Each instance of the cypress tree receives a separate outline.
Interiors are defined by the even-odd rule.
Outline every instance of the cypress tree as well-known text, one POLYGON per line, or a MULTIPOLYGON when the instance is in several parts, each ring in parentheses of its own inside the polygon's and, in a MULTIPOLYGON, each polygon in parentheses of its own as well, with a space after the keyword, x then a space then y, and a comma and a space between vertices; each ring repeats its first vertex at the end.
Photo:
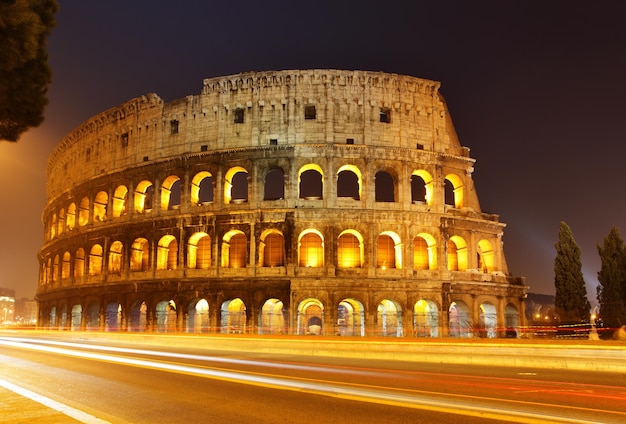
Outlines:
POLYGON ((604 240, 603 246, 598 245, 598 250, 601 260, 601 269, 598 273, 598 278, 599 284, 597 288, 597 296, 600 306, 600 316, 606 325, 613 328, 621 326, 626 320, 626 306, 625 302, 626 290, 626 252, 623 240, 617 228, 613 226, 608 235, 604 240))
POLYGON ((577 322, 585 321, 589 318, 590 304, 587 298, 585 283, 582 272, 581 251, 574 238, 570 228, 565 222, 561 222, 559 230, 558 240, 555 246, 557 252, 554 264, 555 282, 555 307, 561 318, 562 322, 576 323, 577 322))

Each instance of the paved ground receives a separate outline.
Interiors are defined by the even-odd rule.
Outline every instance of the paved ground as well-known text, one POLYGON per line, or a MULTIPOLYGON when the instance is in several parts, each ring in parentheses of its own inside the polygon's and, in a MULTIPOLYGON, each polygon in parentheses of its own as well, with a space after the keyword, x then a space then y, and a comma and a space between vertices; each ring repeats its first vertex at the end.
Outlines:
POLYGON ((79 421, 73 419, 64 414, 35 401, 11 391, 3 387, 0 387, 0 421, 4 424, 60 424, 79 423, 79 421))

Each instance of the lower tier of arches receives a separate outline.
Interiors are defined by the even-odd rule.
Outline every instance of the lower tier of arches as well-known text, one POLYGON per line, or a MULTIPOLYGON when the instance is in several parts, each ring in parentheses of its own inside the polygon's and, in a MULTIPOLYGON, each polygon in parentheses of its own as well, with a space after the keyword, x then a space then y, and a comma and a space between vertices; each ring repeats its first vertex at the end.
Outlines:
POLYGON ((169 332, 206 333, 271 334, 412 337, 517 337, 524 317, 524 287, 507 284, 478 284, 470 282, 360 281, 342 281, 294 280, 233 281, 221 279, 214 281, 154 281, 92 286, 68 287, 38 294, 39 311, 38 326, 43 329, 82 331, 169 332))

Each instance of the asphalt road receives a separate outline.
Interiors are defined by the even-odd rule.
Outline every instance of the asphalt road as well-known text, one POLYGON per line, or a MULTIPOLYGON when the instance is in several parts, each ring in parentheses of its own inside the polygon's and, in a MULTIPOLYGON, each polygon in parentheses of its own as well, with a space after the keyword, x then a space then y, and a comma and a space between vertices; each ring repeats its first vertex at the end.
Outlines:
MULTIPOLYGON (((578 371, 432 364, 254 353, 210 350, 188 347, 160 347, 124 344, 104 346, 89 342, 4 337, 0 338, 0 380, 33 392, 94 417, 94 421, 79 418, 68 422, 133 423, 340 423, 481 423, 490 420, 494 422, 626 422, 626 375, 578 371)), ((7 411, 18 422, 20 411, 7 411)), ((0 422, 8 422, 3 417, 0 408, 0 422)))

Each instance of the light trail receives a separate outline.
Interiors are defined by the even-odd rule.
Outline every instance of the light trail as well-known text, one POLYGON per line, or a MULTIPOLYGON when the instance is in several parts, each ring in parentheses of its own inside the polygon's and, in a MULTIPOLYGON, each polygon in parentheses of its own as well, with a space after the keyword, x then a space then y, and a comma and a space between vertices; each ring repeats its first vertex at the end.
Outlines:
MULTIPOLYGON (((152 355, 174 358, 197 359, 205 360, 210 357, 174 353, 156 352, 138 349, 130 349, 101 346, 96 347, 74 343, 64 344, 81 350, 73 350, 66 347, 47 346, 39 340, 21 341, 0 338, 0 344, 16 348, 32 350, 149 369, 201 377, 241 384, 245 384, 281 390, 288 390, 365 402, 375 403, 401 407, 427 410, 453 414, 523 423, 588 423, 599 422, 552 414, 530 412, 491 406, 479 406, 476 402, 498 402, 527 407, 559 408, 555 405, 462 395, 446 395, 456 397, 456 400, 438 400, 424 395, 427 393, 441 396, 446 394, 413 390, 387 389, 382 387, 354 384, 325 382, 318 380, 298 378, 281 378, 260 373, 246 372, 238 372, 215 368, 193 366, 157 360, 151 360, 85 351, 101 349, 107 351, 152 355), (461 403, 458 398, 465 399, 461 403)), ((599 414, 615 414, 615 422, 623 422, 626 418, 626 413, 585 408, 561 407, 571 413, 575 411, 599 414)), ((251 361, 227 359, 225 362, 235 361, 242 364, 255 363, 259 361, 251 361)), ((52 342, 47 344, 61 344, 65 343, 52 342)), ((603 419, 603 423, 609 422, 603 419)))

